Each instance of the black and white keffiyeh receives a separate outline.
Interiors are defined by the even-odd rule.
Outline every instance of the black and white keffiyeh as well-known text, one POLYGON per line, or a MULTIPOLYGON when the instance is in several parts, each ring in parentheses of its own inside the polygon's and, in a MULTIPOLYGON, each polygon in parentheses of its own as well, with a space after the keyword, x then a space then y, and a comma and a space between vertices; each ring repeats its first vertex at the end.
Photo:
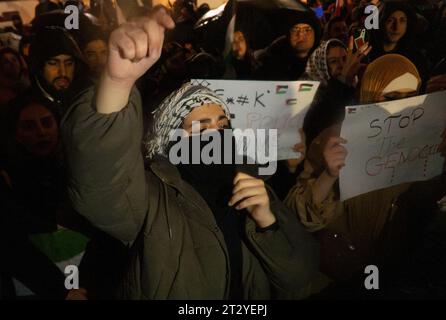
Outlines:
POLYGON ((221 106, 228 119, 230 119, 230 113, 225 102, 211 90, 203 86, 198 85, 194 85, 188 82, 179 89, 170 94, 153 113, 154 122, 148 135, 145 144, 147 153, 146 158, 152 158, 157 155, 167 156, 167 147, 170 143, 170 139, 176 129, 180 128, 184 120, 187 116, 194 108, 202 106, 206 104, 217 104, 221 106))

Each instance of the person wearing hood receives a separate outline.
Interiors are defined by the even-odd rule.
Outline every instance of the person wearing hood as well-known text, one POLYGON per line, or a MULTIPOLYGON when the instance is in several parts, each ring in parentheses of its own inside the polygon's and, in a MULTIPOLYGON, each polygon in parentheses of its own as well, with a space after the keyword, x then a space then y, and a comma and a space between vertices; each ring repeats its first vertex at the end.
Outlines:
POLYGON ((284 20, 284 25, 290 26, 285 35, 277 38, 270 46, 255 54, 261 65, 256 73, 256 78, 263 80, 297 80, 304 72, 308 58, 319 43, 321 35, 321 29, 320 22, 312 11, 304 12, 297 12, 293 11, 289 17, 285 16, 284 20))
POLYGON ((226 79, 232 79, 247 80, 252 78, 255 72, 258 67, 258 62, 254 57, 252 49, 250 47, 248 39, 246 34, 241 30, 236 30, 234 33, 234 37, 232 45, 232 49, 229 55, 226 59, 225 74, 222 76, 226 79))
POLYGON ((409 4, 402 2, 385 2, 380 12, 379 21, 380 28, 376 30, 374 29, 371 35, 371 44, 374 48, 370 54, 370 62, 385 54, 399 54, 404 56, 414 63, 422 79, 422 86, 421 91, 423 92, 427 81, 429 77, 427 59, 423 53, 414 46, 414 37, 417 21, 417 17, 415 12, 409 4))
POLYGON ((139 93, 133 88, 135 81, 157 62, 161 53, 165 29, 174 28, 174 22, 165 10, 159 9, 150 17, 143 18, 134 24, 125 24, 111 33, 107 66, 98 87, 86 91, 72 106, 62 121, 62 131, 70 174, 69 193, 75 209, 100 228, 130 247, 132 251, 127 271, 117 296, 126 299, 260 299, 296 297, 297 292, 301 293, 316 270, 318 250, 315 242, 292 215, 282 205, 261 179, 236 171, 234 165, 172 163, 167 157, 172 147, 172 130, 182 129, 188 142, 199 136, 193 129, 194 122, 198 123, 200 133, 204 130, 219 134, 230 125, 230 116, 226 104, 214 93, 205 87, 187 84, 166 98, 154 115, 154 122, 146 143, 146 156, 149 161, 145 166, 141 148, 143 133, 142 105, 139 93))
POLYGON ((34 37, 30 46, 29 61, 32 86, 37 95, 50 102, 59 115, 63 114, 69 100, 87 84, 85 80, 86 69, 82 54, 77 43, 71 35, 62 28, 55 26, 48 26, 37 33, 34 37))

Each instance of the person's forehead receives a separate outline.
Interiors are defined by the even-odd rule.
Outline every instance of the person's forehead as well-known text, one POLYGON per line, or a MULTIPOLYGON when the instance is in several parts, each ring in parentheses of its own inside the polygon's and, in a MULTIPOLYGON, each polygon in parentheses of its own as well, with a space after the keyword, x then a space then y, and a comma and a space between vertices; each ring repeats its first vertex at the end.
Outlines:
POLYGON ((298 23, 294 25, 293 24, 293 28, 307 28, 307 27, 312 29, 311 25, 304 23, 298 23))
POLYGON ((237 31, 234 33, 234 37, 236 37, 243 38, 244 36, 243 32, 239 31, 237 31))
POLYGON ((392 12, 390 16, 388 17, 406 17, 406 16, 405 12, 400 10, 395 10, 397 11, 392 12))
POLYGON ((44 106, 40 104, 36 103, 31 103, 22 110, 20 114, 20 119, 21 121, 29 119, 40 118, 42 117, 53 116, 51 112, 44 106))
POLYGON ((192 110, 190 114, 194 113, 193 112, 197 113, 206 114, 225 114, 223 107, 221 105, 214 103, 208 103, 210 104, 205 104, 197 107, 192 110))
POLYGON ((49 58, 48 61, 51 60, 65 61, 68 60, 74 60, 73 56, 65 54, 59 54, 61 55, 57 55, 49 58))
POLYGON ((101 39, 98 39, 91 41, 87 44, 86 49, 87 50, 100 50, 107 49, 107 45, 105 41, 101 39))
POLYGON ((346 50, 340 46, 332 46, 334 47, 329 47, 329 49, 327 51, 327 56, 334 56, 339 57, 337 56, 342 56, 346 55, 346 50))

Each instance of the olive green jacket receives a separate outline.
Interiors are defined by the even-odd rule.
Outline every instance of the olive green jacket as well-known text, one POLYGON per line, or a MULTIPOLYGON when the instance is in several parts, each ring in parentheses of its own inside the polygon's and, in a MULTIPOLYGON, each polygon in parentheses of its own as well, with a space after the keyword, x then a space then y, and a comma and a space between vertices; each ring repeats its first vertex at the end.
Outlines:
MULTIPOLYGON (((177 169, 164 158, 157 158, 145 169, 141 148, 143 133, 143 118, 140 95, 135 89, 132 93, 127 106, 119 112, 106 115, 97 113, 94 104, 94 89, 89 89, 81 94, 62 120, 62 133, 69 169, 69 195, 76 210, 98 227, 131 247, 132 254, 127 272, 118 296, 125 299, 224 299, 228 297, 230 273, 228 254, 224 239, 206 202, 191 186, 182 179, 177 169)), ((245 299, 299 298, 318 268, 318 245, 290 211, 271 193, 271 208, 279 223, 279 229, 273 232, 257 233, 254 221, 247 217, 242 245, 243 265, 243 295, 245 299)))

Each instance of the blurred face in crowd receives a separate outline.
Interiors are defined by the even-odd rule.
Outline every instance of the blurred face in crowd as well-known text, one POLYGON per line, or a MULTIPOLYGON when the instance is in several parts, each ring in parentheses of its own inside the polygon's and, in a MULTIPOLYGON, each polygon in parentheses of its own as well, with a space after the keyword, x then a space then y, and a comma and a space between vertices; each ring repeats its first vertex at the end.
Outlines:
POLYGON ((329 32, 329 37, 330 39, 334 38, 339 40, 345 43, 348 41, 348 29, 347 24, 343 21, 338 21, 331 24, 329 32))
POLYGON ((327 62, 328 70, 331 77, 334 78, 338 77, 342 73, 342 69, 345 63, 347 55, 347 53, 346 49, 340 46, 333 46, 328 48, 327 53, 327 58, 326 56, 327 62))
POLYGON ((406 14, 402 11, 394 11, 388 18, 385 22, 384 29, 385 27, 385 38, 386 42, 393 44, 397 44, 400 39, 405 35, 407 28, 407 18, 406 14))
POLYGON ((61 55, 55 56, 46 61, 43 70, 43 76, 46 81, 54 90, 59 91, 63 91, 68 89, 73 80, 75 71, 75 61, 72 56, 63 54, 61 55))
POLYGON ((100 39, 98 39, 88 43, 84 51, 84 55, 90 71, 92 75, 97 77, 101 74, 105 67, 107 59, 108 53, 108 47, 106 42, 100 39))
POLYGON ((221 106, 217 104, 207 104, 202 106, 194 108, 183 121, 183 129, 187 131, 190 135, 192 132, 192 121, 200 121, 200 131, 210 129, 210 130, 214 129, 216 130, 229 128, 229 120, 226 116, 221 106))
POLYGON ((39 157, 48 156, 54 153, 57 147, 58 141, 58 126, 54 115, 45 107, 36 103, 32 103, 21 111, 18 121, 16 132, 16 140, 25 147, 25 149, 33 155, 39 157))
POLYGON ((233 48, 233 52, 236 59, 241 60, 245 57, 247 49, 247 45, 246 40, 243 33, 239 31, 234 32, 233 48))
POLYGON ((315 40, 315 34, 313 29, 309 24, 300 23, 293 26, 290 30, 290 44, 293 49, 300 58, 304 58, 307 57, 314 44, 315 40))
POLYGON ((20 79, 21 71, 21 66, 20 62, 18 58, 15 54, 11 53, 4 53, 0 58, 0 75, 5 78, 6 78, 15 82, 19 80, 20 79))

